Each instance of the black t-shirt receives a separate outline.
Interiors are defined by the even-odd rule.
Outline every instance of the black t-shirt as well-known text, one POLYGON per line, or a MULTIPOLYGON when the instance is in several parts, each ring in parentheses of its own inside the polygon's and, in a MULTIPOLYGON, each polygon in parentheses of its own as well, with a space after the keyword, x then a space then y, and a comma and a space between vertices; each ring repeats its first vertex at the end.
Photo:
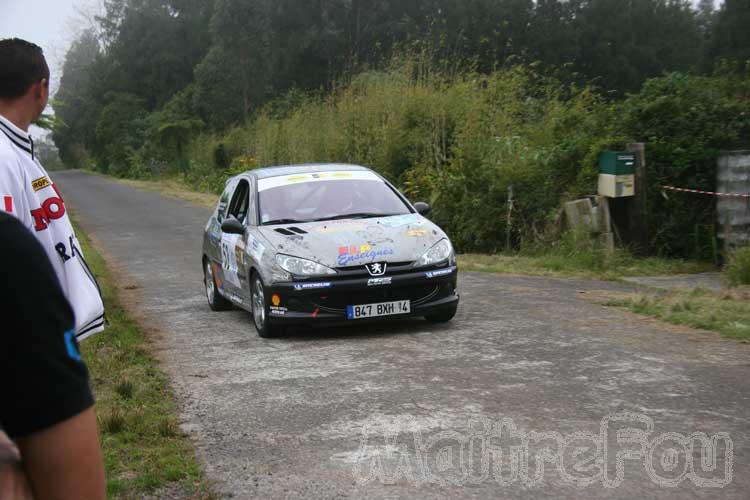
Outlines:
POLYGON ((81 360, 75 335, 73 312, 62 291, 54 271, 43 248, 36 239, 17 219, 0 212, 0 425, 10 437, 18 438, 52 426, 80 413, 93 405, 93 397, 90 389, 87 368, 81 360))

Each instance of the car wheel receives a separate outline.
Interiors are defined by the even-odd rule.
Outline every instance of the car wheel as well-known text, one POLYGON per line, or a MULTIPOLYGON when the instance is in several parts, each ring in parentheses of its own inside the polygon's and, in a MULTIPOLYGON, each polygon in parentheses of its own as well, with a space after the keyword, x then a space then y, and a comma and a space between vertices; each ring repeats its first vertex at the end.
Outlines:
POLYGON ((251 298, 253 320, 256 330, 259 336, 265 338, 272 337, 276 333, 269 320, 269 309, 266 304, 266 295, 263 283, 259 275, 254 274, 251 283, 251 290, 252 300, 251 298))
POLYGON ((436 323, 444 323, 452 320, 455 315, 457 311, 457 304, 455 305, 441 310, 435 313, 425 316, 425 319, 431 322, 436 323))
POLYGON ((232 303, 220 295, 215 279, 210 259, 205 259, 204 264, 204 281, 207 298, 209 306, 213 311, 224 311, 232 308, 232 303))

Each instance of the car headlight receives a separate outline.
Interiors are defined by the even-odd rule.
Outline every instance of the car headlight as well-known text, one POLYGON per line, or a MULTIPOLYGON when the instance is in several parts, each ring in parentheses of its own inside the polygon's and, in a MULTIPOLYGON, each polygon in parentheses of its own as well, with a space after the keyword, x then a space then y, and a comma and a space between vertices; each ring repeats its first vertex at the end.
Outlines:
POLYGON ((318 276, 336 274, 336 271, 313 261, 296 257, 280 254, 276 254, 276 262, 281 268, 295 276, 300 276, 304 277, 311 276, 318 276))
POLYGON ((455 256, 451 243, 446 239, 442 239, 431 248, 424 254, 420 258, 416 263, 416 267, 421 267, 436 264, 448 260, 451 265, 454 263, 455 256))

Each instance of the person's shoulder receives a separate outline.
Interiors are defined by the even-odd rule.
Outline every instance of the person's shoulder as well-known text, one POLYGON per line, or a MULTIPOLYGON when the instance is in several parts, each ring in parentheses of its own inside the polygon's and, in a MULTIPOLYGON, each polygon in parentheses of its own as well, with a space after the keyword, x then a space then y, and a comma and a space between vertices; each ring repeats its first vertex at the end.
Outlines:
POLYGON ((0 175, 7 169, 19 170, 20 172, 21 167, 18 156, 14 147, 9 140, 4 134, 0 133, 0 175))

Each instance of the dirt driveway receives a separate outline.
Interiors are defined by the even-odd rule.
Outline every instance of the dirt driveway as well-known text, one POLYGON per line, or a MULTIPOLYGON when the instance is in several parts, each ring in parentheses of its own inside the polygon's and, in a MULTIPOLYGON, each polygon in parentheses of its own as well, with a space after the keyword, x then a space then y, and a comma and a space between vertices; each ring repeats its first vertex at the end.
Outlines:
POLYGON ((154 333, 154 344, 178 395, 184 429, 194 437, 207 470, 225 496, 235 498, 676 498, 750 498, 750 347, 712 334, 668 325, 598 305, 596 298, 633 289, 629 284, 466 273, 460 277, 461 307, 453 323, 438 327, 419 320, 319 332, 299 331, 279 339, 258 339, 246 312, 212 313, 206 305, 201 280, 201 237, 207 210, 76 171, 54 174, 68 205, 123 277, 136 314, 154 333), (707 447, 699 447, 704 433, 707 447))

